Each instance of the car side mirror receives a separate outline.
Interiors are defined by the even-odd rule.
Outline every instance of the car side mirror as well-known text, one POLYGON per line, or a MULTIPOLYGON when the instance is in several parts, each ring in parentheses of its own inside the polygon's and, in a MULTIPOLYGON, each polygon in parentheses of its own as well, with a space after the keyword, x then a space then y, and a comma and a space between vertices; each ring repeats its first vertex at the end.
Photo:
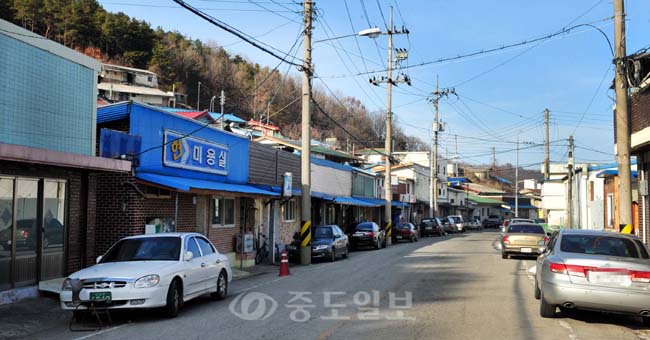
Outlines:
POLYGON ((550 237, 552 234, 551 232, 547 232, 546 235, 550 237))
POLYGON ((193 256, 193 253, 190 251, 186 251, 185 253, 184 260, 186 261, 188 261, 192 260, 193 256))
POLYGON ((97 264, 100 263, 101 259, 102 261, 103 256, 101 255, 96 258, 96 262, 97 264))
POLYGON ((540 246, 539 248, 539 252, 542 254, 546 253, 548 250, 547 246, 540 246))

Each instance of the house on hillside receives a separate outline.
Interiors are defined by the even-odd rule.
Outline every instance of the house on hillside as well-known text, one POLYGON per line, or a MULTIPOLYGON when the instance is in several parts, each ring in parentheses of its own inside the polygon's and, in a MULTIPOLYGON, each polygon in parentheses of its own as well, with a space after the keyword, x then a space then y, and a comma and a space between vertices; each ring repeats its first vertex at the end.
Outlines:
POLYGON ((107 64, 102 64, 97 87, 99 96, 112 102, 125 101, 131 100, 145 104, 174 107, 176 98, 174 93, 162 91, 158 87, 158 75, 150 71, 122 66, 107 64))

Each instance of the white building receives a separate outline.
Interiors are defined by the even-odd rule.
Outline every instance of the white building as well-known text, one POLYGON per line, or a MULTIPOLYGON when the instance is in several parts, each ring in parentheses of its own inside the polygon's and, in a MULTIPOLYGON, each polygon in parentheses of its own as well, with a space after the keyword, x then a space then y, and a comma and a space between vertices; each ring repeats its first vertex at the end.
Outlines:
POLYGON ((98 91, 100 96, 112 101, 124 101, 131 100, 151 105, 166 106, 173 106, 175 98, 174 94, 170 92, 166 92, 158 89, 158 76, 151 71, 109 64, 102 64, 101 72, 99 78, 98 91))

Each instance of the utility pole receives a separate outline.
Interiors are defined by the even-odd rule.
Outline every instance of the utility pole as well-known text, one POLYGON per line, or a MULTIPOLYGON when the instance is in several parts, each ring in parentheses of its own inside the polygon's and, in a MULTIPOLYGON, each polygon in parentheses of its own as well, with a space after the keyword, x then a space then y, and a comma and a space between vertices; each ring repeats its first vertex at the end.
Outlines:
POLYGON ((545 115, 545 149, 544 172, 544 180, 548 180, 550 176, 550 151, 549 128, 549 111, 547 107, 544 111, 545 115))
POLYGON ((197 100, 197 108, 196 108, 198 112, 200 109, 200 95, 201 87, 201 83, 202 82, 198 81, 198 85, 197 100))
MULTIPOLYGON (((372 78, 369 82, 377 86, 384 81, 387 85, 387 107, 385 127, 386 131, 385 142, 386 165, 385 180, 385 212, 384 216, 386 223, 385 232, 386 230, 386 245, 392 245, 392 200, 391 173, 392 163, 391 165, 393 147, 392 142, 392 84, 403 83, 411 85, 410 79, 406 76, 398 76, 394 80, 392 76, 393 62, 393 35, 398 34, 409 34, 408 30, 404 29, 398 30, 393 27, 393 9, 391 5, 389 24, 387 33, 388 40, 387 78, 378 79, 372 78)), ((396 54, 396 61, 399 62, 408 58, 408 52, 404 49, 397 49, 396 54)))
POLYGON ((434 105, 435 110, 433 127, 434 135, 434 143, 432 160, 431 165, 433 171, 432 174, 432 189, 430 189, 430 214, 433 216, 437 216, 438 212, 438 142, 439 144, 438 137, 439 132, 444 131, 439 120, 439 101, 442 97, 446 97, 450 94, 456 94, 455 89, 451 88, 440 89, 438 77, 436 77, 436 91, 432 93, 434 97, 428 100, 434 105))
POLYGON ((496 148, 494 147, 492 147, 492 151, 493 155, 492 160, 492 164, 493 170, 496 169, 496 148))
POLYGON ((519 205, 518 205, 519 185, 518 187, 519 179, 519 137, 517 134, 516 153, 516 158, 515 179, 515 217, 519 217, 518 212, 519 205))
POLYGON ((574 143, 573 134, 569 138, 568 164, 568 176, 567 183, 568 181, 567 208, 567 228, 573 228, 573 184, 574 150, 574 143))
POLYGON ((615 117, 616 115, 616 138, 618 171, 619 213, 619 225, 632 225, 631 167, 630 169, 630 144, 629 123, 628 100, 628 88, 625 63, 626 53, 626 37, 625 22, 626 16, 624 6, 624 0, 614 0, 615 53, 614 64, 615 62, 615 80, 616 102, 615 117))
POLYGON ((312 92, 311 89, 311 81, 314 69, 312 68, 311 57, 312 19, 313 11, 311 0, 304 0, 304 56, 302 86, 302 123, 301 158, 301 187, 302 191, 301 202, 301 264, 306 265, 311 264, 311 168, 310 164, 311 144, 311 126, 310 121, 312 92))
POLYGON ((221 110, 220 121, 220 127, 223 131, 224 125, 223 127, 224 117, 224 107, 226 99, 225 95, 224 90, 221 90, 220 99, 221 110))

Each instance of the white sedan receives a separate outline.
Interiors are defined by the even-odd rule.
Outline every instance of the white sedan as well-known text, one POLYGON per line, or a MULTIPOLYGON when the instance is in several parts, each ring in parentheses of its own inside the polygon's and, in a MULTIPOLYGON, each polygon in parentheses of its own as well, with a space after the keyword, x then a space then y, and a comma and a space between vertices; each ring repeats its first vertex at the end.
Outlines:
POLYGON ((220 300, 226 297, 228 284, 232 278, 232 272, 228 258, 224 255, 219 253, 209 240, 199 233, 160 233, 162 234, 144 235, 124 238, 113 245, 104 256, 97 257, 97 264, 71 274, 63 283, 60 298, 62 309, 78 311, 87 309, 88 302, 94 300, 107 304, 112 309, 151 308, 163 307, 165 314, 172 317, 177 315, 183 302, 210 292, 213 298, 220 300), (84 288, 80 291, 80 306, 72 302, 73 279, 79 279, 84 288))

